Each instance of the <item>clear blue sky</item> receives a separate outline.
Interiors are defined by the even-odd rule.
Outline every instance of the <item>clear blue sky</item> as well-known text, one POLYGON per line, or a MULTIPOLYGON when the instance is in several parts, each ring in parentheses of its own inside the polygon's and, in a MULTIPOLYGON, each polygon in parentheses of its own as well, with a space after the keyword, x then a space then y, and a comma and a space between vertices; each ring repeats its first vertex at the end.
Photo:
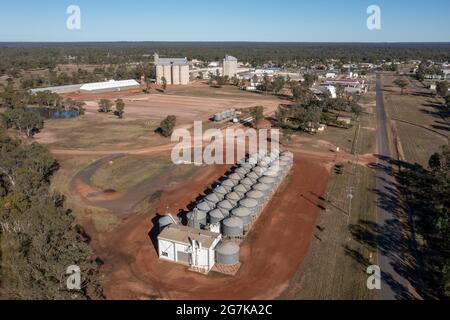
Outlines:
POLYGON ((1 0, 0 5, 0 41, 274 41, 309 42, 450 42, 450 1, 446 0, 294 0, 163 0, 108 0, 1 0), (381 7, 382 19, 382 29, 378 31, 371 31, 366 28, 367 7, 375 3, 381 7), (81 30, 69 31, 66 27, 67 14, 65 9, 72 4, 77 4, 81 9, 81 30))

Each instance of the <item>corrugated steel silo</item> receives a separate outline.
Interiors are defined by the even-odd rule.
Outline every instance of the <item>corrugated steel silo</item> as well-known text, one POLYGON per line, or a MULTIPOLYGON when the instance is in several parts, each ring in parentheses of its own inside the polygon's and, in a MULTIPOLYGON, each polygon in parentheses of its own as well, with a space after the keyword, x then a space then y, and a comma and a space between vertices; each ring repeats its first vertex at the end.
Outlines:
POLYGON ((215 209, 209 212, 209 219, 211 224, 216 224, 222 222, 222 220, 226 218, 226 217, 220 209, 215 209))
POLYGON ((271 190, 271 186, 268 185, 263 183, 257 183, 251 188, 254 190, 260 191, 265 194, 266 194, 271 190))
POLYGON ((174 223, 170 216, 162 216, 158 221, 159 229, 161 230, 167 226, 168 226, 174 223))
POLYGON ((217 208, 221 210, 224 215, 228 216, 230 215, 230 211, 236 206, 228 200, 223 200, 217 204, 217 208))
POLYGON ((254 190, 250 191, 245 195, 250 199, 253 199, 257 201, 259 204, 263 203, 265 199, 265 195, 260 191, 254 190))
POLYGON ((231 216, 233 217, 231 217, 227 218, 222 221, 222 234, 225 236, 234 237, 238 237, 243 236, 243 226, 244 226, 243 222, 240 218, 231 216))
POLYGON ((254 199, 249 198, 245 198, 239 202, 239 205, 248 209, 249 209, 252 215, 255 215, 258 205, 258 201, 254 199))
POLYGON ((245 226, 249 225, 251 223, 251 219, 252 213, 249 209, 245 207, 239 206, 231 211, 232 216, 234 216, 240 218, 245 226))
POLYGON ((253 182, 250 178, 245 178, 243 179, 242 179, 240 183, 243 185, 248 187, 249 190, 254 184, 254 180, 253 182))
POLYGON ((208 212, 213 209, 214 209, 214 206, 209 203, 205 201, 201 201, 203 202, 198 203, 196 206, 197 209, 201 211, 208 212))
POLYGON ((207 213, 203 211, 193 209, 195 210, 193 211, 188 213, 187 216, 188 222, 188 226, 193 227, 191 228, 201 229, 201 227, 206 225, 207 221, 207 213))
POLYGON ((230 179, 228 179, 224 181, 221 183, 221 187, 222 185, 228 192, 232 190, 232 188, 236 186, 239 183, 237 183, 230 179))
POLYGON ((223 242, 219 245, 215 251, 215 259, 217 263, 230 266, 235 265, 239 263, 239 259, 240 251, 239 245, 233 242, 229 241, 225 242, 223 242))
POLYGON ((233 192, 234 191, 240 194, 241 195, 243 195, 250 190, 250 187, 242 184, 241 184, 237 185, 237 186, 233 188, 233 192))

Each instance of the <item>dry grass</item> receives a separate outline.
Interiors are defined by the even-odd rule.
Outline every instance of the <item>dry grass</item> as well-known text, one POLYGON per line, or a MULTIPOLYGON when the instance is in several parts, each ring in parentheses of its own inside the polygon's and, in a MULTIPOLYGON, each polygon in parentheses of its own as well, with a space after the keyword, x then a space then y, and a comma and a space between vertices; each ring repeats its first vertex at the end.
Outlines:
POLYGON ((407 91, 404 95, 400 95, 399 90, 392 84, 396 77, 383 76, 385 105, 389 116, 395 123, 396 130, 407 161, 413 163, 418 163, 424 166, 428 166, 428 161, 431 154, 439 150, 441 146, 448 143, 450 124, 442 117, 443 115, 438 108, 440 101, 435 96, 419 95, 418 91, 423 89, 422 85, 415 80, 410 79, 410 84, 407 91))
POLYGON ((162 169, 167 168, 172 165, 170 157, 153 157, 131 156, 125 156, 102 166, 93 176, 91 180, 92 184, 102 190, 110 189, 118 192, 126 190, 137 185, 142 182, 150 179, 158 174, 162 169))

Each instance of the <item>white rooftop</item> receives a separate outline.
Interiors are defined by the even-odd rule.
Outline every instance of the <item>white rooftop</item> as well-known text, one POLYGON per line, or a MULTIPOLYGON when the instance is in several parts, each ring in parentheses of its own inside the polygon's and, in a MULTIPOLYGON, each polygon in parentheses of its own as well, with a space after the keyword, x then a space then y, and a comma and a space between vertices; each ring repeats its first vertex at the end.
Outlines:
POLYGON ((90 91, 108 89, 112 89, 139 86, 139 83, 135 80, 131 79, 133 80, 122 80, 118 81, 112 80, 103 82, 91 83, 85 84, 80 87, 80 90, 90 91))

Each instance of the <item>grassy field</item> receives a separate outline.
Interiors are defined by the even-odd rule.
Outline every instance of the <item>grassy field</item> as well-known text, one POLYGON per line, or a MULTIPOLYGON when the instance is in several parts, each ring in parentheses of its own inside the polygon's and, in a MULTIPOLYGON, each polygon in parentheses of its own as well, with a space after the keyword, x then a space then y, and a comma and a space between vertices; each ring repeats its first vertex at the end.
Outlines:
POLYGON ((289 288, 282 294, 281 299, 331 299, 335 300, 348 299, 356 300, 373 299, 373 293, 366 286, 367 277, 366 270, 368 265, 376 264, 376 248, 371 248, 364 245, 352 236, 352 230, 362 228, 368 223, 375 223, 375 194, 371 191, 375 186, 375 180, 372 170, 361 166, 344 165, 342 175, 334 174, 331 179, 327 191, 327 198, 331 203, 324 202, 323 205, 328 209, 321 212, 317 227, 309 252, 301 266, 291 281, 289 288), (347 194, 349 179, 354 187, 354 197, 352 202, 350 215, 348 215, 350 203, 347 194))
POLYGON ((162 140, 153 132, 159 125, 158 121, 140 120, 122 121, 111 115, 97 114, 99 115, 88 115, 72 119, 53 119, 46 121, 44 131, 36 137, 38 141, 52 148, 59 148, 101 150, 112 147, 117 149, 139 147, 148 143, 162 140))
POLYGON ((410 83, 404 95, 401 95, 398 89, 393 83, 396 77, 390 76, 383 77, 385 105, 389 116, 393 123, 404 154, 405 160, 412 163, 418 163, 424 166, 428 165, 429 157, 443 145, 448 143, 448 139, 450 131, 450 123, 448 117, 439 107, 440 100, 434 96, 423 92, 424 88, 419 82, 411 78, 407 78, 410 83))
MULTIPOLYGON (((290 283, 289 287, 280 298, 285 299, 326 299, 341 300, 345 299, 360 300, 373 299, 373 293, 366 288, 367 277, 366 270, 369 265, 376 264, 376 246, 372 239, 360 239, 355 231, 363 229, 376 223, 376 196, 374 192, 376 182, 375 173, 372 169, 351 163, 343 163, 340 173, 333 169, 324 198, 321 203, 323 209, 317 223, 316 231, 307 256, 290 283), (349 193, 353 195, 352 200, 348 197, 349 193)), ((361 99, 360 103, 364 109, 364 113, 356 124, 353 130, 340 129, 342 133, 333 135, 332 131, 326 132, 322 139, 330 141, 335 141, 341 145, 345 145, 348 151, 352 149, 358 154, 374 153, 376 120, 375 113, 375 94, 372 87, 368 94, 361 99)))
POLYGON ((94 186, 95 186, 102 190, 110 189, 119 192, 133 187, 146 180, 150 179, 166 168, 172 165, 170 157, 154 157, 132 156, 125 156, 102 166, 93 176, 91 180, 94 186))

